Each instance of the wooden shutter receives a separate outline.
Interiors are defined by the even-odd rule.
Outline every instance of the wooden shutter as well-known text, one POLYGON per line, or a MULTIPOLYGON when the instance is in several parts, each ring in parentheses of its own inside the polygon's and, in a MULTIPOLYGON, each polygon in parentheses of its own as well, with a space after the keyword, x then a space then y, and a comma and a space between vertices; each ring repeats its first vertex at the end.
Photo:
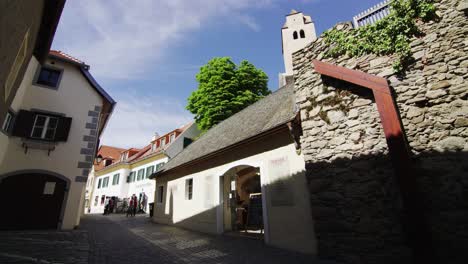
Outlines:
POLYGON ((34 124, 35 118, 35 113, 33 112, 28 111, 24 110, 20 110, 15 119, 14 125, 12 131, 12 136, 22 137, 24 138, 28 138, 31 136, 31 132, 34 124))
POLYGON ((72 119, 73 118, 67 117, 60 117, 58 123, 56 132, 55 136, 54 141, 67 141, 71 125, 72 119))

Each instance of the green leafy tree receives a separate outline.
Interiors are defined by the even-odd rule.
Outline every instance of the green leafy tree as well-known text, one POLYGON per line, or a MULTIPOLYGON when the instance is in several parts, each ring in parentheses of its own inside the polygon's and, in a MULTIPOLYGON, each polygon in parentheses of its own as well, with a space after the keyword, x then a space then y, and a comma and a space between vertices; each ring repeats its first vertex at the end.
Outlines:
POLYGON ((199 84, 198 89, 193 92, 188 99, 187 110, 194 114, 197 125, 202 131, 206 131, 215 125, 257 101, 270 93, 267 87, 268 77, 263 71, 247 61, 242 61, 237 67, 229 57, 218 57, 212 59, 205 65, 201 67, 199 73, 195 76, 199 84))

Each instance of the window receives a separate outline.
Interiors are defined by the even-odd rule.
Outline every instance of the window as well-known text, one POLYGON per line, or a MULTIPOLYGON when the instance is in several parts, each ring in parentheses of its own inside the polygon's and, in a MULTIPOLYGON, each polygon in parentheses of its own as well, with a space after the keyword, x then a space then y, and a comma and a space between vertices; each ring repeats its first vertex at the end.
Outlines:
POLYGON ((116 185, 120 182, 119 181, 120 174, 117 174, 113 175, 113 178, 112 185, 116 185))
POLYGON ((153 153, 156 149, 156 143, 152 143, 151 150, 153 153))
POLYGON ((39 110, 35 111, 20 110, 14 117, 14 124, 11 129, 11 135, 14 136, 24 138, 30 138, 38 140, 54 141, 57 142, 62 141, 64 142, 68 140, 68 136, 71 128, 72 118, 66 117, 60 113, 52 113, 39 110))
POLYGON ((185 184, 185 199, 188 200, 192 200, 193 188, 193 178, 189 179, 186 179, 185 184))
POLYGON ((62 70, 53 68, 49 66, 41 66, 37 75, 36 79, 35 84, 49 88, 57 89, 58 88, 61 77, 63 71, 62 70))
POLYGON ((177 133, 172 133, 174 134, 171 134, 170 138, 170 142, 173 142, 175 140, 176 134, 177 133))
POLYGON ((22 44, 21 45, 17 53, 14 61, 12 67, 11 67, 6 79, 5 84, 5 91, 4 98, 6 102, 8 100, 12 89, 17 79, 17 77, 24 62, 27 54, 28 49, 29 29, 29 27, 23 38, 22 44))
POLYGON ((163 167, 165 163, 163 162, 158 164, 157 163, 155 171, 158 171, 163 167))
POLYGON ((109 177, 106 177, 103 179, 102 188, 108 187, 109 179, 109 177))
POLYGON ((157 202, 159 203, 163 203, 164 190, 164 186, 159 186, 157 192, 157 202))
POLYGON ((100 189, 102 184, 102 179, 99 179, 98 183, 98 187, 96 188, 100 189))
POLYGON ((132 173, 131 171, 127 178, 127 181, 128 183, 136 181, 135 180, 135 176, 136 172, 132 171, 132 173))
POLYGON ((111 165, 112 164, 112 160, 110 159, 105 159, 104 161, 104 165, 105 167, 111 165))
POLYGON ((300 30, 300 36, 301 38, 305 38, 305 34, 304 30, 300 30))
POLYGON ((297 39, 298 38, 298 34, 297 31, 294 31, 293 35, 293 39, 297 39))
POLYGON ((97 196, 95 196, 94 206, 97 206, 99 197, 97 196))
POLYGON ((161 146, 164 146, 166 143, 166 139, 164 136, 161 141, 161 146))
POLYGON ((137 180, 139 181, 143 179, 144 179, 144 175, 145 171, 144 169, 140 169, 138 172, 137 180))
POLYGON ((36 115, 31 135, 32 138, 43 139, 48 140, 52 140, 54 139, 58 123, 58 118, 56 117, 41 115, 37 114, 39 115, 36 115))
POLYGON ((150 178, 149 177, 154 171, 154 166, 149 166, 151 167, 147 167, 146 170, 146 178, 150 178))
POLYGON ((14 118, 14 114, 10 111, 8 111, 5 117, 4 121, 2 125, 2 129, 4 132, 9 133, 11 131, 13 119, 14 118))

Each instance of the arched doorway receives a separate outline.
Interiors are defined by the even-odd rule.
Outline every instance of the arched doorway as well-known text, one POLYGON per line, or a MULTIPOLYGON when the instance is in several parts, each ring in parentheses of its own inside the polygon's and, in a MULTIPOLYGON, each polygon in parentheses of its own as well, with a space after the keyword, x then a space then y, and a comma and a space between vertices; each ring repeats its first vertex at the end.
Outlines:
POLYGON ((220 190, 222 202, 222 223, 224 233, 239 234, 252 237, 263 238, 264 232, 264 228, 263 201, 260 174, 260 168, 246 165, 241 165, 230 169, 221 177, 220 186, 220 190))
POLYGON ((0 217, 0 230, 39 229, 55 229, 59 227, 61 213, 65 195, 67 184, 65 180, 49 174, 36 172, 29 173, 23 172, 23 173, 7 176, 0 179, 0 200, 2 203, 2 217, 0 217))

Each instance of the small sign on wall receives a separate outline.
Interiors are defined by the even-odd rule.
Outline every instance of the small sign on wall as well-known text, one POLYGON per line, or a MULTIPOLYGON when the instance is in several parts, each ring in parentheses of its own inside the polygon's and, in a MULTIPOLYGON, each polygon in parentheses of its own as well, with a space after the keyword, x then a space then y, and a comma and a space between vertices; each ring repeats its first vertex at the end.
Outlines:
POLYGON ((44 186, 43 194, 46 195, 53 195, 55 191, 56 183, 57 182, 46 182, 44 186))
POLYGON ((271 195, 271 202, 272 206, 276 207, 281 206, 295 206, 294 198, 294 194, 292 188, 292 179, 291 179, 289 162, 287 157, 282 157, 269 161, 270 175, 270 182, 269 186, 271 195))

